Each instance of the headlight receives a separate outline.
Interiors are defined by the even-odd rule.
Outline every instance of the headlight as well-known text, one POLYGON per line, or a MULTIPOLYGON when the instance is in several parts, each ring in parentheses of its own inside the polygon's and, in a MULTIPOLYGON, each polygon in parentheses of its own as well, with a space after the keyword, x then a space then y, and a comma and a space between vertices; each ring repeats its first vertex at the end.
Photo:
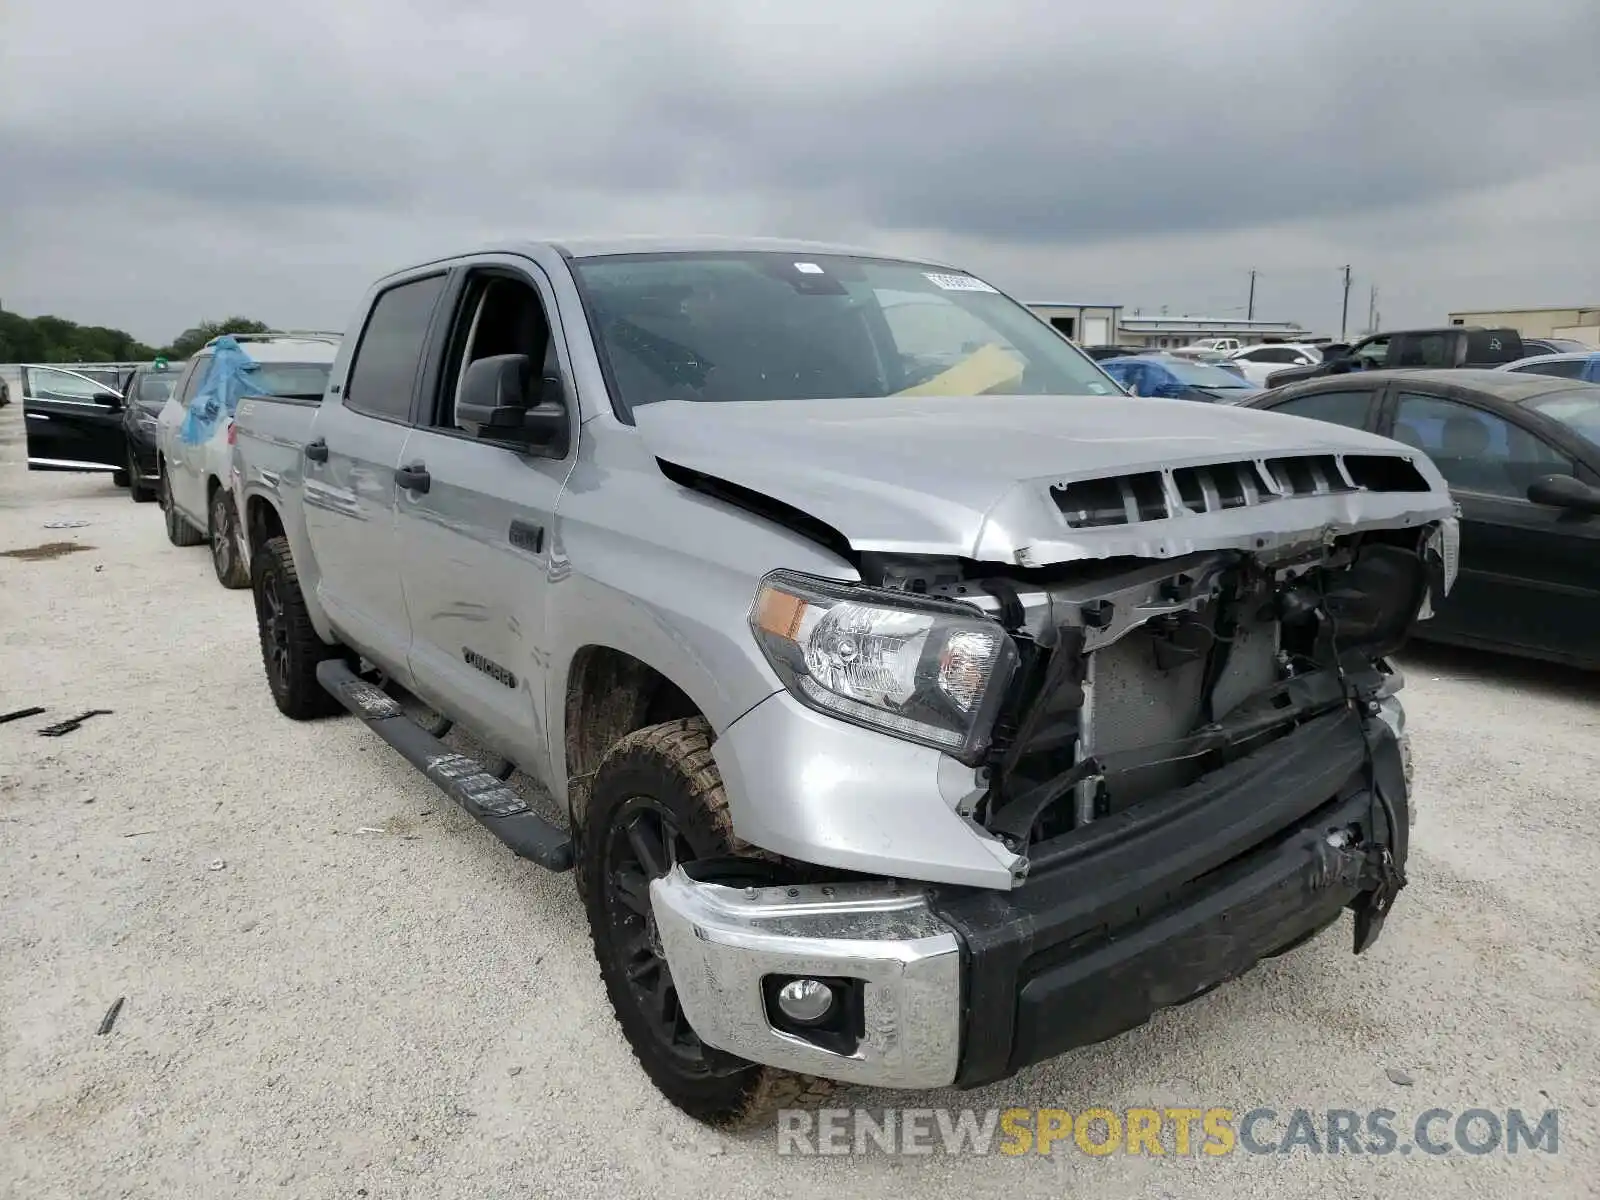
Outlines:
POLYGON ((764 579, 748 618, 758 643, 789 691, 808 706, 849 721, 943 750, 969 765, 976 765, 987 750, 996 711, 1018 660, 1015 645, 1000 625, 961 604, 777 572, 764 579))

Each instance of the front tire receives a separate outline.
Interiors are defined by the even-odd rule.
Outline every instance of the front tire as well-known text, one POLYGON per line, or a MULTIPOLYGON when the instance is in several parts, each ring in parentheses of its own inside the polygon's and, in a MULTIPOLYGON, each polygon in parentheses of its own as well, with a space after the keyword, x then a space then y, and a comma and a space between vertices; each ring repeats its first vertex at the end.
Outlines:
POLYGON ((218 580, 225 589, 240 589, 251 585, 243 563, 239 545, 238 521, 232 498, 225 488, 218 486, 212 492, 208 507, 208 537, 213 565, 218 580))
POLYGON ((625 736, 610 749, 595 774, 580 841, 578 869, 595 953, 618 1023, 645 1072, 668 1100, 697 1120, 724 1126, 744 1125, 779 1106, 826 1094, 834 1085, 750 1062, 702 1043, 682 1013, 655 926, 649 898, 649 882, 679 861, 728 854, 732 843, 732 829, 722 782, 710 750, 711 730, 704 718, 694 717, 650 726, 625 736))
POLYGON ((135 454, 130 446, 127 453, 127 470, 130 480, 129 487, 131 498, 138 503, 147 503, 156 499, 156 492, 151 486, 140 481, 140 472, 135 454))
POLYGON ((252 584, 264 667, 271 692, 279 711, 294 720, 306 720, 342 712, 344 707, 321 686, 315 675, 319 662, 347 655, 343 648, 322 641, 310 619, 286 537, 272 537, 253 554, 251 564, 252 584))
POLYGON ((205 535, 191 525, 178 513, 172 498, 169 478, 163 463, 159 477, 159 496, 169 542, 174 546, 185 547, 200 545, 206 540, 205 535))

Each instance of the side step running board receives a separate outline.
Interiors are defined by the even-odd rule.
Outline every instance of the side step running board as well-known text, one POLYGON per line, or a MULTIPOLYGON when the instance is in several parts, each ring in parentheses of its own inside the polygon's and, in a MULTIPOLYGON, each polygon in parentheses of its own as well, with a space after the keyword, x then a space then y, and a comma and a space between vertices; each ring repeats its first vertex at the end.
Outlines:
POLYGON ((358 677, 344 660, 330 659, 319 663, 316 674, 321 685, 439 788, 517 854, 553 871, 566 871, 573 866, 573 844, 568 835, 530 809, 525 800, 473 758, 458 754, 406 717, 400 705, 379 688, 358 677))

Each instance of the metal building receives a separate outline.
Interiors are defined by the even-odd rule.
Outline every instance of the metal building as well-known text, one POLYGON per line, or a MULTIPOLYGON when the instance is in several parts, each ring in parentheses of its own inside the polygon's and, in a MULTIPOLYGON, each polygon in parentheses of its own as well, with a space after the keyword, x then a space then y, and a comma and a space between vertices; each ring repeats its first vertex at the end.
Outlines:
POLYGON ((1600 306, 1585 307, 1546 307, 1504 310, 1459 311, 1448 313, 1450 324, 1479 326, 1490 328, 1514 328, 1524 337, 1552 337, 1569 338, 1600 349, 1600 306))
POLYGON ((1115 342, 1122 309, 1120 305, 1089 305, 1061 302, 1029 302, 1028 307, 1073 341, 1085 346, 1109 345, 1115 342))

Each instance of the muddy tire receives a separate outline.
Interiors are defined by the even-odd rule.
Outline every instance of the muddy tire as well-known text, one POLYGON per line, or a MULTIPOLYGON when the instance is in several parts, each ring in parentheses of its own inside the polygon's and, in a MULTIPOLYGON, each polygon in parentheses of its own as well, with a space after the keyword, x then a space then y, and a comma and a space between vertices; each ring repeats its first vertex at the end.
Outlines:
POLYGON ((251 580, 245 568, 240 547, 238 522, 232 497, 225 488, 218 486, 212 491, 208 505, 208 538, 213 566, 218 580, 225 589, 241 589, 250 585, 251 580))
POLYGON ((746 1125, 780 1107, 820 1101, 837 1085, 756 1064, 701 1043, 681 1012, 650 913, 649 880, 666 872, 673 862, 728 853, 733 838, 726 797, 710 748, 712 731, 704 718, 694 717, 653 725, 625 736, 609 750, 594 777, 579 846, 578 869, 596 957, 619 1025, 645 1072, 666 1098, 695 1119, 723 1127, 746 1125))
POLYGON ((200 545, 206 541, 205 534, 196 529, 178 513, 172 500, 170 485, 164 464, 162 465, 158 483, 159 497, 169 541, 173 546, 186 547, 200 545))
POLYGON ((306 720, 342 712, 344 707, 320 685, 315 674, 319 662, 348 655, 344 648, 322 641, 311 622, 286 538, 274 537, 261 546, 252 557, 252 587, 258 621, 263 663, 271 693, 279 711, 293 719, 306 720))

